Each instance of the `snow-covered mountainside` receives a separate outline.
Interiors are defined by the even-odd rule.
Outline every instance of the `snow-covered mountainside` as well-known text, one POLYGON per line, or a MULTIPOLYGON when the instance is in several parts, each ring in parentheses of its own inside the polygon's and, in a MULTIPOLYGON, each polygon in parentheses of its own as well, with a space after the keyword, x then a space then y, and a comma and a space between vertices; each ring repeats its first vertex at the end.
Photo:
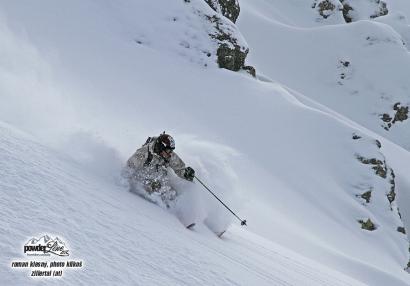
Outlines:
POLYGON ((406 45, 407 25, 404 19, 410 9, 404 2, 386 0, 388 12, 384 17, 384 1, 313 1, 143 0, 105 1, 79 0, 61 1, 0 1, 0 129, 0 205, 1 285, 27 285, 33 283, 79 285, 410 285, 410 277, 406 270, 409 259, 409 243, 406 233, 410 220, 410 181, 409 126, 403 115, 409 102, 406 77, 410 65, 406 45), (176 139, 176 151, 207 185, 242 217, 247 219, 249 225, 243 228, 201 185, 172 178, 181 194, 176 209, 165 210, 131 193, 121 174, 125 161, 150 136, 160 134, 164 129, 176 139), (24 258, 21 246, 45 235, 63 238, 73 258, 84 260, 84 269, 68 269, 62 278, 30 278, 28 271, 11 268, 11 261, 24 258), (229 228, 220 240, 206 227, 229 228), (185 230, 186 221, 196 221, 195 230, 185 230), (397 11, 399 18, 393 17, 391 11, 397 11))
POLYGON ((410 44, 410 27, 407 19, 410 15, 409 4, 401 0, 379 1, 368 0, 280 1, 272 1, 256 0, 244 2, 239 25, 250 47, 250 60, 262 74, 322 103, 409 150, 410 140, 408 113, 410 104, 410 84, 407 76, 410 72, 410 57, 408 48, 410 44))

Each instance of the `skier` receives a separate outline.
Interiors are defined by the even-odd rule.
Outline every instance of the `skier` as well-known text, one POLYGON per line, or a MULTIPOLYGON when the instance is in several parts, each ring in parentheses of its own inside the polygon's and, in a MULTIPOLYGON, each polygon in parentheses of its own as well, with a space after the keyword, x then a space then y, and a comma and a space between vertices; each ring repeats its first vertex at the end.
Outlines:
POLYGON ((164 133, 156 137, 149 137, 143 146, 140 148, 128 159, 127 164, 128 169, 126 175, 130 183, 131 191, 135 191, 141 194, 139 186, 146 192, 143 196, 157 203, 161 203, 153 198, 158 196, 169 209, 169 203, 176 198, 177 192, 170 185, 168 173, 170 167, 175 173, 179 177, 192 182, 195 176, 195 172, 193 168, 187 167, 180 157, 174 152, 175 146, 175 141, 169 134, 164 133))

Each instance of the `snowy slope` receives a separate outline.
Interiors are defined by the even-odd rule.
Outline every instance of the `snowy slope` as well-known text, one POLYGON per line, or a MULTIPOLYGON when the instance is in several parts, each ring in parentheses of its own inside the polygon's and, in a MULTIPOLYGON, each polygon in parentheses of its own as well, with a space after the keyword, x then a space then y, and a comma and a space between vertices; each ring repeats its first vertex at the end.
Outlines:
MULTIPOLYGON (((29 233, 58 233, 66 238, 75 257, 84 259, 86 268, 82 271, 67 271, 66 276, 56 282, 60 285, 227 285, 364 285, 356 281, 254 234, 234 227, 226 239, 220 240, 208 231, 200 230, 193 232, 187 230, 174 218, 158 207, 114 185, 102 182, 101 178, 95 177, 68 158, 38 143, 30 137, 5 124, 0 125, 1 174, 2 206, 0 212, 2 219, 1 237, 23 242, 29 233)), ((1 285, 26 285, 33 281, 24 273, 7 271, 8 260, 20 256, 20 252, 11 241, 2 240, 1 285)))
MULTIPOLYGON (((62 4, 54 1, 1 3, 1 51, 4 60, 0 64, 1 99, 9 104, 0 106, 2 123, 1 134, 1 189, 4 194, 0 209, 7 220, 2 221, 2 243, 8 254, 1 257, 3 266, 19 254, 19 249, 5 241, 22 241, 45 232, 63 236, 86 265, 84 272, 69 273, 61 282, 68 284, 93 284, 190 285, 194 284, 233 285, 408 285, 410 280, 404 269, 408 261, 408 239, 396 229, 404 225, 397 211, 397 200, 389 202, 387 195, 391 189, 391 165, 397 176, 396 191, 405 193, 410 185, 403 176, 409 168, 409 163, 396 158, 408 158, 408 152, 381 137, 382 150, 378 147, 373 134, 360 125, 294 91, 275 83, 257 81, 248 75, 218 69, 215 60, 215 42, 204 32, 213 27, 198 15, 215 13, 202 1, 172 2, 163 0, 114 2, 72 1, 62 4), (175 135, 178 153, 213 189, 248 221, 249 227, 232 226, 223 240, 216 239, 201 222, 206 219, 219 226, 232 223, 232 217, 197 185, 180 184, 187 205, 194 205, 191 215, 199 221, 196 233, 185 230, 176 217, 128 192, 126 185, 118 179, 123 162, 149 136, 165 130, 175 135), (386 178, 377 175, 371 165, 360 162, 357 158, 382 160, 386 178), (362 230, 359 221, 370 218, 376 225, 376 231, 362 230), (369 203, 357 196, 372 188, 372 197, 369 203), (92 249, 96 244, 101 246, 101 253, 92 249), (43 196, 62 200, 42 200, 43 196), (15 129, 30 133, 30 138, 15 129), (362 138, 353 141, 355 133, 362 138), (113 266, 109 259, 119 262, 113 266)), ((2 266, 1 284, 8 284, 16 278, 21 285, 28 283, 24 275, 2 266)), ((241 14, 248 9, 243 4, 241 14)))
MULTIPOLYGON (((362 21, 346 23, 338 17, 336 23, 330 22, 331 17, 325 19, 310 7, 309 1, 265 1, 257 0, 243 2, 243 12, 238 20, 238 24, 250 47, 249 61, 258 67, 259 72, 300 92, 333 109, 366 127, 408 149, 410 148, 409 123, 407 117, 402 121, 395 118, 397 112, 396 108, 405 110, 410 104, 408 75, 410 71, 410 57, 408 50, 409 25, 406 16, 407 10, 393 10, 407 7, 404 1, 396 1, 402 5, 392 5, 389 15, 371 20, 365 20, 368 13, 362 12, 362 21), (278 15, 283 12, 301 20, 297 22, 284 20, 278 15), (272 10, 280 10, 273 14, 272 10)), ((341 12, 336 10, 333 12, 340 16, 341 12)), ((357 1, 364 4, 371 1, 357 1)))

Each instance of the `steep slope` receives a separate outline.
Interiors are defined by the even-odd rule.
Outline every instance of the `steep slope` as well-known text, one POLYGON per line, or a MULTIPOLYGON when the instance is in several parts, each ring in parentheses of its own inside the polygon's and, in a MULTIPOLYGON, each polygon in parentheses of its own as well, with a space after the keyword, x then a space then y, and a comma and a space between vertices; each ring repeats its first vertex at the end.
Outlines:
MULTIPOLYGON (((4 53, 7 59, 28 58, 29 68, 16 60, 2 62, 2 97, 12 103, 1 119, 32 133, 43 145, 21 138, 5 127, 4 160, 2 186, 8 196, 3 206, 6 213, 16 213, 21 205, 26 206, 23 217, 9 215, 7 224, 14 224, 13 232, 2 234, 20 241, 41 232, 62 233, 79 253, 87 262, 89 269, 62 280, 69 285, 84 281, 91 283, 89 273, 103 273, 99 282, 108 284, 111 276, 122 283, 163 284, 173 280, 177 284, 219 284, 221 279, 228 284, 257 284, 334 285, 361 282, 372 285, 407 285, 409 278, 403 270, 408 261, 408 240, 397 228, 402 226, 395 201, 389 201, 393 177, 389 162, 367 130, 301 95, 277 84, 258 81, 245 73, 235 73, 217 68, 217 42, 205 30, 215 27, 194 12, 215 13, 206 3, 195 1, 174 3, 163 1, 125 1, 120 4, 73 1, 62 4, 46 0, 31 6, 28 2, 2 3, 4 53), (114 182, 111 176, 118 176, 122 163, 149 135, 154 135, 165 129, 177 138, 177 151, 221 197, 248 219, 248 231, 234 227, 223 241, 217 240, 200 222, 211 218, 215 223, 231 224, 231 216, 196 185, 181 185, 181 189, 198 201, 193 212, 199 223, 199 234, 186 232, 173 216, 127 192, 127 187, 114 182), (292 261, 289 272, 283 270, 284 256, 303 261, 300 272, 292 261), (35 198, 56 193, 64 199, 57 204, 35 198), (91 252, 95 240, 104 247, 105 259, 91 252), (350 277, 353 281, 320 266, 305 271, 308 265, 323 264, 350 277), (377 228, 372 231, 360 228, 369 218, 377 228), (103 266, 110 256, 119 261, 113 268, 103 266), (293 249, 310 260, 288 253, 284 248, 293 249), (369 203, 359 196, 372 189, 369 203), (119 247, 134 242, 133 253, 119 247), (203 56, 203 47, 211 47, 214 54, 203 56), (32 213, 39 217, 26 229, 32 213), (34 98, 34 103, 23 105, 24 98, 34 98), (14 199, 13 187, 18 190, 19 200, 14 199), (188 46, 179 45, 181 39, 190 41, 188 46), (21 88, 28 81, 33 88, 21 88), (126 276, 118 276, 124 267, 126 276), (73 215, 72 221, 63 212, 73 215), (24 154, 24 146, 31 146, 24 154)), ((7 269, 1 277, 7 283, 19 275, 7 269)), ((405 156, 406 151, 393 146, 389 150, 397 156, 405 156)), ((18 252, 9 245, 7 259, 18 252)), ((401 188, 408 188, 407 181, 401 181, 401 188)))
MULTIPOLYGON (((205 230, 192 232, 185 229, 175 218, 153 204, 149 203, 117 186, 106 182, 88 172, 70 159, 38 143, 32 138, 8 125, 0 124, 0 165, 2 198, 0 212, 2 219, 0 244, 3 251, 1 260, 0 281, 2 285, 27 285, 34 282, 27 271, 10 270, 9 260, 21 257, 20 246, 30 234, 57 233, 66 239, 72 255, 86 264, 81 271, 67 270, 62 279, 57 281, 59 285, 190 285, 197 283, 204 285, 247 285, 255 283, 259 285, 291 285, 305 283, 315 285, 364 285, 343 275, 294 253, 262 238, 242 230, 233 229, 228 239, 222 241, 205 230)), ((54 280, 41 280, 42 285, 55 284, 54 280)))
MULTIPOLYGON (((407 49, 408 25, 405 15, 393 10, 385 17, 379 17, 374 21, 359 21, 348 24, 338 20, 339 25, 325 25, 330 23, 314 20, 321 15, 313 16, 311 11, 307 12, 309 1, 302 1, 297 5, 290 0, 286 6, 293 8, 285 9, 275 2, 259 1, 243 2, 243 11, 238 21, 241 30, 248 42, 251 50, 249 57, 251 63, 257 66, 260 72, 318 101, 407 149, 410 149, 408 111, 410 103, 409 91, 410 87, 406 76, 410 71, 410 57, 407 49), (305 22, 290 23, 281 19, 290 14, 296 18, 312 20, 316 25, 305 22), (269 11, 282 7, 280 11, 285 13, 280 17, 269 11), (381 24, 381 21, 391 25, 381 24), (398 34, 393 28, 398 28, 398 34)), ((362 12, 362 18, 365 19, 367 14, 362 12)), ((365 0, 357 2, 365 4, 365 0)))

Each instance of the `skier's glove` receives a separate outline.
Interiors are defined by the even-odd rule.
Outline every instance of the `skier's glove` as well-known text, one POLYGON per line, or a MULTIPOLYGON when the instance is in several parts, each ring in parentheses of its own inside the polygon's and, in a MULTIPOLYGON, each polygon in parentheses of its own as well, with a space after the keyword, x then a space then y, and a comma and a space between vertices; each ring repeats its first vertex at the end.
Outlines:
POLYGON ((189 181, 193 181, 194 177, 195 177, 195 173, 194 169, 190 167, 186 167, 185 170, 184 175, 185 179, 189 181))

